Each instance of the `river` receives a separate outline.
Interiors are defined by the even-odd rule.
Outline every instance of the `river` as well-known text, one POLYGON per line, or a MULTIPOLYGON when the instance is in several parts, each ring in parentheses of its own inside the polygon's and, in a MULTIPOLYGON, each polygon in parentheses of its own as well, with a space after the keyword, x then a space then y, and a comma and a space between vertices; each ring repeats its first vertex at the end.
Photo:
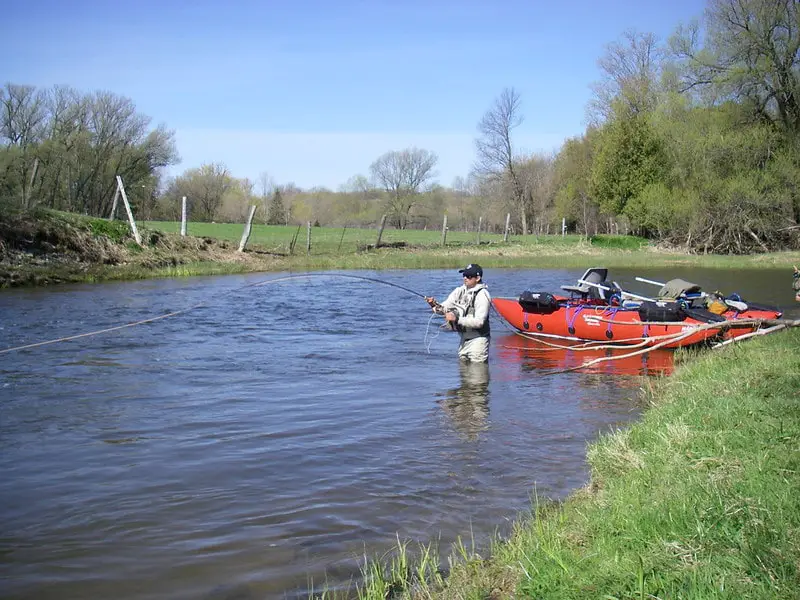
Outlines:
MULTIPOLYGON (((553 372, 581 361, 571 353, 533 352, 494 315, 489 368, 461 366, 456 358, 457 335, 441 330, 417 292, 442 298, 461 281, 455 270, 345 272, 341 274, 378 279, 407 289, 332 274, 288 279, 277 273, 8 290, 0 293, 0 349, 92 332, 199 306, 166 319, 0 355, 0 597, 11 599, 116 598, 120 600, 207 598, 308 598, 309 590, 348 585, 365 557, 381 556, 401 540, 437 544, 445 556, 458 536, 483 551, 494 532, 504 533, 534 494, 559 500, 587 482, 586 443, 638 417, 641 376, 671 372, 670 353, 607 363, 590 371, 553 372)), ((677 276, 764 303, 783 306, 797 319, 788 272, 651 269, 646 272, 615 271, 612 278, 643 293, 657 291, 633 280, 634 274, 661 280, 677 276)), ((524 289, 556 291, 560 283, 573 283, 580 272, 563 270, 487 270, 485 279, 494 296, 516 296, 524 289)))

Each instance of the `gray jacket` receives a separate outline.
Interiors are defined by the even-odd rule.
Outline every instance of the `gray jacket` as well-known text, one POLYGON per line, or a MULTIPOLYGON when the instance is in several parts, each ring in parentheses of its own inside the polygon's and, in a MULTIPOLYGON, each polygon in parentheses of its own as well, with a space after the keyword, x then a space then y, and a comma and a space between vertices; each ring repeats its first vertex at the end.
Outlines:
POLYGON ((457 328, 463 340, 473 339, 479 337, 486 337, 490 336, 489 313, 491 302, 491 296, 485 284, 481 282, 470 289, 463 285, 453 290, 447 298, 440 304, 444 312, 452 308, 456 308, 460 316, 457 322, 457 328))

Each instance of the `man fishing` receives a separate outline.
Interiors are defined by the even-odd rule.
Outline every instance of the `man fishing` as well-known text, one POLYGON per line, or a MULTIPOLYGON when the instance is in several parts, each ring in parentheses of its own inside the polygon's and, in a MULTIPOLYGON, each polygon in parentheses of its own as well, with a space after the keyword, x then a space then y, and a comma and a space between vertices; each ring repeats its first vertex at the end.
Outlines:
POLYGON ((794 266, 793 281, 793 289, 795 293, 795 300, 800 302, 800 270, 798 270, 797 266, 794 266))
POLYGON ((490 334, 489 313, 491 298, 487 287, 482 281, 483 270, 479 264, 470 264, 458 272, 463 275, 464 284, 453 290, 444 302, 438 303, 434 297, 424 297, 435 313, 444 315, 446 320, 460 335, 461 339, 457 355, 462 361, 482 363, 487 363, 490 334))

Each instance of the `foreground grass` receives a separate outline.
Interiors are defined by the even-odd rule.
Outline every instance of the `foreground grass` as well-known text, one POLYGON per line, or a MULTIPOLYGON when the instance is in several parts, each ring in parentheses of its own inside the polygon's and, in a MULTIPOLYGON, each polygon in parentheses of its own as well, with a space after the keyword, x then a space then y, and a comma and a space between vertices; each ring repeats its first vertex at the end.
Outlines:
POLYGON ((404 544, 390 563, 370 563, 365 569, 365 581, 357 593, 360 598, 543 598, 574 599, 594 598, 755 599, 800 598, 800 331, 794 330, 712 351, 689 360, 671 377, 660 381, 647 395, 651 406, 640 423, 604 437, 589 447, 588 456, 592 472, 591 484, 560 505, 539 505, 517 524, 509 540, 495 542, 488 561, 462 547, 456 550, 448 578, 440 577, 427 549, 412 561, 404 544))

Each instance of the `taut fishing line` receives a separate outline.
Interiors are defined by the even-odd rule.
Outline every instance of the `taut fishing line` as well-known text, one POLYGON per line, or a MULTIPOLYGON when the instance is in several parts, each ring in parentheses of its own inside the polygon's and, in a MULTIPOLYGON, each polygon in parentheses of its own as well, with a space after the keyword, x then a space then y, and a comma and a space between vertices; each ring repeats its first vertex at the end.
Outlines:
MULTIPOLYGON (((44 341, 7 348, 0 350, 0 355, 17 351, 98 335, 157 321, 189 312, 212 304, 208 302, 203 302, 184 309, 142 320, 70 336, 61 337, 44 341)), ((392 282, 371 277, 336 273, 303 273, 288 275, 247 284, 228 291, 227 294, 238 292, 247 288, 256 287, 302 278, 327 277, 338 277, 365 281, 385 285, 399 289, 424 299, 426 295, 412 289, 392 282)), ((430 343, 427 347, 430 353, 430 343)))

